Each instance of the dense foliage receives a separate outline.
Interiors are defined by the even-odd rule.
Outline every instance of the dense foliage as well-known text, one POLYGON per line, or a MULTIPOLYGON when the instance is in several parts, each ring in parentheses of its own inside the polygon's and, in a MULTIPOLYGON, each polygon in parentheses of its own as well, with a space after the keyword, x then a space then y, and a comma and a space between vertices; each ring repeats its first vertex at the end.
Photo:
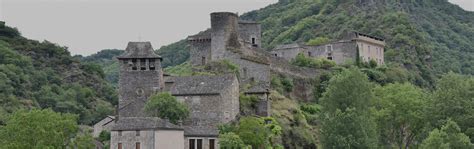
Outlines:
POLYGON ((177 101, 176 97, 172 96, 170 93, 164 92, 165 93, 161 93, 151 96, 149 100, 146 104, 145 107, 145 111, 151 115, 165 119, 168 119, 171 123, 178 124, 178 121, 183 120, 189 116, 189 110, 187 106, 183 103, 181 103, 177 101))
POLYGON ((102 69, 95 64, 81 63, 76 59, 71 57, 66 47, 61 47, 48 41, 40 42, 24 38, 14 29, 6 26, 0 29, 0 124, 4 124, 8 114, 20 109, 43 108, 50 108, 57 112, 78 114, 80 124, 91 124, 101 119, 107 115, 113 113, 113 105, 117 104, 117 95, 114 88, 105 81, 102 69))
MULTIPOLYGON (((17 111, 10 116, 6 122, 5 126, 0 127, 0 149, 16 148, 63 148, 70 143, 78 130, 77 121, 77 117, 71 114, 66 114, 56 113, 51 110, 47 109, 45 110, 30 110, 32 111, 21 110, 17 111)), ((84 145, 79 143, 81 141, 76 141, 75 145, 84 145)))

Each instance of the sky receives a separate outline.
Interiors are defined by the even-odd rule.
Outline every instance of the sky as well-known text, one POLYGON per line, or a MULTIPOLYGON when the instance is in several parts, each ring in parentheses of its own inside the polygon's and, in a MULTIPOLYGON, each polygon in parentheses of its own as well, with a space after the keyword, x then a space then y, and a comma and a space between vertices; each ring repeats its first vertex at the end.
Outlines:
MULTIPOLYGON (((0 0, 0 20, 4 20, 7 25, 18 28, 24 36, 28 38, 42 41, 46 39, 62 46, 67 46, 73 55, 77 54, 88 55, 95 53, 103 49, 124 49, 129 41, 151 41, 155 49, 160 47, 183 39, 190 35, 197 33, 210 27, 210 12, 222 11, 235 12, 241 14, 249 11, 259 9, 276 2, 279 0, 0 0)), ((474 0, 448 0, 468 10, 474 11, 474 0)))

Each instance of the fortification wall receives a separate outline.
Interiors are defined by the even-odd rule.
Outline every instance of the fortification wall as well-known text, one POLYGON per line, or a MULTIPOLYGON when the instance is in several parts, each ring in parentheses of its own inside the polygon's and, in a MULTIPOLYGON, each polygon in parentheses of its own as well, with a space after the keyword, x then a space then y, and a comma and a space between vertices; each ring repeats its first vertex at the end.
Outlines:
POLYGON ((239 37, 238 32, 238 17, 236 14, 228 12, 218 12, 216 13, 211 13, 211 60, 217 60, 225 58, 224 56, 227 47, 238 47, 240 46, 238 42, 239 37))
POLYGON ((250 46, 257 47, 261 47, 261 25, 257 23, 244 22, 240 22, 239 25, 239 35, 242 40, 246 43, 249 43, 250 46))
POLYGON ((190 47, 191 45, 190 54, 190 62, 193 66, 197 66, 206 64, 206 63, 210 62, 211 58, 211 43, 210 39, 205 39, 201 41, 189 41, 190 47))
POLYGON ((315 76, 320 74, 320 70, 308 68, 300 67, 292 65, 286 59, 278 57, 271 57, 270 59, 271 63, 270 67, 272 72, 276 74, 281 74, 289 76, 291 76, 299 78, 314 78, 315 76))

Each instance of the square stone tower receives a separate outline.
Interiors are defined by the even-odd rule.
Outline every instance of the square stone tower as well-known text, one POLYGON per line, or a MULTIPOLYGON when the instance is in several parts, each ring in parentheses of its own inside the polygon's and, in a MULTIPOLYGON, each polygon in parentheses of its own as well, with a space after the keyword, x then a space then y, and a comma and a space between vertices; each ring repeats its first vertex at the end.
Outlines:
POLYGON ((155 54, 150 42, 129 42, 127 47, 125 53, 118 57, 120 67, 119 86, 119 103, 117 111, 119 117, 144 117, 145 115, 143 108, 149 97, 157 91, 161 91, 164 86, 163 79, 163 73, 161 65, 162 58, 159 55, 155 54))

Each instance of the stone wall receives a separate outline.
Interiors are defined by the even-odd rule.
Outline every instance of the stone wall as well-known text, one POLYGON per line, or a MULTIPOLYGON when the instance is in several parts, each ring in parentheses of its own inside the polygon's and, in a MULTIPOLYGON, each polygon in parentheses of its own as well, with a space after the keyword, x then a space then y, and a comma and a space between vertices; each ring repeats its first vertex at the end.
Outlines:
POLYGON ((294 48, 283 49, 275 50, 271 51, 271 54, 275 57, 279 57, 284 59, 288 61, 290 61, 294 59, 298 54, 303 52, 307 49, 305 49, 301 47, 292 47, 294 48))
POLYGON ((99 123, 94 124, 93 129, 94 127, 93 133, 93 137, 99 137, 100 133, 104 130, 107 131, 111 131, 112 127, 115 125, 115 121, 114 117, 108 116, 107 117, 98 122, 99 123))
POLYGON ((304 53, 308 56, 319 58, 324 58, 331 59, 337 63, 335 64, 343 64, 347 62, 355 62, 357 55, 357 45, 352 41, 339 41, 341 42, 336 42, 318 46, 308 46, 306 52, 304 53))
POLYGON ((242 40, 250 45, 254 47, 261 47, 261 26, 259 23, 242 21, 240 22, 239 23, 239 35, 242 40), (255 44, 251 43, 254 42, 251 40, 254 40, 255 44))
POLYGON ((238 47, 237 43, 234 42, 239 40, 238 33, 238 17, 236 14, 228 12, 219 12, 217 13, 212 13, 211 16, 211 60, 218 60, 224 58, 225 58, 225 54, 227 47, 238 47))
MULTIPOLYGON (((184 133, 183 131, 169 130, 156 130, 155 133, 155 148, 153 149, 186 149, 184 144, 185 142, 184 133)), ((148 148, 144 148, 142 149, 146 149, 148 148)))
POLYGON ((189 44, 191 45, 190 54, 190 61, 193 66, 198 66, 203 65, 207 63, 211 60, 211 41, 206 39, 205 41, 203 38, 203 41, 190 41, 189 44))
POLYGON ((375 44, 371 42, 363 41, 360 40, 356 42, 359 48, 359 53, 361 60, 365 62, 370 62, 368 61, 373 60, 375 61, 380 65, 384 64, 384 46, 378 45, 380 44, 375 44))
POLYGON ((318 75, 319 75, 321 70, 309 68, 300 67, 292 65, 286 59, 278 57, 271 57, 270 59, 271 63, 270 67, 273 74, 281 74, 287 76, 291 76, 297 78, 313 78, 318 75))

